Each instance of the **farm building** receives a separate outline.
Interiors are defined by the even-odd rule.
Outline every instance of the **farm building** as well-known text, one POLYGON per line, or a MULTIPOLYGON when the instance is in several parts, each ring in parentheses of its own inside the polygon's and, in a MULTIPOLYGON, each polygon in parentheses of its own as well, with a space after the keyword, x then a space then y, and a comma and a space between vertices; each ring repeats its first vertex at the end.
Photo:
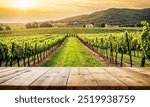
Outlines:
POLYGON ((92 24, 87 24, 86 23, 85 28, 94 28, 94 25, 92 24))

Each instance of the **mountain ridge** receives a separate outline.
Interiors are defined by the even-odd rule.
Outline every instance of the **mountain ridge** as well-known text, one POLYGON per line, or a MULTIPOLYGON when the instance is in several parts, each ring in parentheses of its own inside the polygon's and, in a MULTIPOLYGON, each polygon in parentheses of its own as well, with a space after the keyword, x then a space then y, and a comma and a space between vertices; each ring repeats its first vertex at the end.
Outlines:
POLYGON ((138 9, 119 8, 110 8, 110 9, 99 11, 94 12, 90 14, 85 14, 72 17, 66 18, 61 20, 55 21, 58 22, 70 24, 73 24, 75 21, 77 25, 83 25, 88 23, 92 23, 96 26, 100 26, 103 23, 118 25, 134 25, 141 22, 142 20, 146 20, 146 21, 150 22, 150 8, 138 9))

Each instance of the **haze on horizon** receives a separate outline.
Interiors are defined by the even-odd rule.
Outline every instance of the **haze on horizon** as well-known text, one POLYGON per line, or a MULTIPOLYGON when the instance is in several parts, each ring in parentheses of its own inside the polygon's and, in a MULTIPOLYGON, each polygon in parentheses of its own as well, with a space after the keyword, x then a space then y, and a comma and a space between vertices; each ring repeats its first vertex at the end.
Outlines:
POLYGON ((104 10, 110 8, 131 8, 135 9, 150 8, 150 0, 126 0, 3 0, 5 1, 0 1, 0 23, 15 23, 36 21, 40 21, 55 20, 66 18, 72 16, 73 16, 84 14, 88 14, 97 11, 104 10))

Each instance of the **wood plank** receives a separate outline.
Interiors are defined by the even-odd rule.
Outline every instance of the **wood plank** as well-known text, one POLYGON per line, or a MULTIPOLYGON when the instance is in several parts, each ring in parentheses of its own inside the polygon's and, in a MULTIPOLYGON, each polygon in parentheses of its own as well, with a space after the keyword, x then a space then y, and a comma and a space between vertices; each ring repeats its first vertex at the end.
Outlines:
POLYGON ((15 69, 18 69, 15 67, 5 67, 5 68, 0 70, 0 74, 1 73, 15 69))
POLYGON ((129 67, 124 68, 127 69, 131 71, 143 74, 148 75, 150 76, 150 68, 144 68, 146 67, 140 68, 142 67, 138 68, 134 67, 135 68, 129 67))
POLYGON ((31 68, 17 68, 13 67, 15 68, 1 68, 0 71, 0 89, 47 89, 51 90, 56 89, 76 89, 81 90, 92 89, 105 89, 103 90, 110 89, 108 90, 117 89, 131 89, 129 90, 136 89, 150 89, 150 77, 149 73, 150 71, 150 67, 142 68, 132 68, 128 67, 124 68, 106 67, 98 68, 100 67, 94 68, 87 67, 77 68, 68 68, 64 67, 50 68, 43 68, 39 67, 31 68))
POLYGON ((30 85, 30 89, 36 89, 34 90, 39 89, 44 89, 42 90, 47 89, 57 89, 55 88, 61 89, 65 87, 66 85, 67 80, 69 75, 70 69, 71 68, 58 67, 60 68, 56 67, 58 68, 53 68, 39 78, 33 83, 30 85))
MULTIPOLYGON (((32 71, 28 69, 30 68, 26 68, 20 72, 16 72, 12 74, 5 76, 0 78, 0 84, 13 78, 27 72, 31 72, 32 71)), ((1 90, 1 86, 0 88, 1 90)))
POLYGON ((100 69, 103 69, 107 72, 114 76, 114 77, 118 79, 128 86, 128 89, 132 90, 133 89, 142 89, 140 90, 145 89, 150 89, 150 77, 142 74, 130 71, 124 68, 117 68, 113 67, 109 68, 105 67, 100 69))
POLYGON ((4 67, 0 67, 0 70, 4 69, 4 67))
POLYGON ((149 72, 150 71, 150 67, 141 67, 138 69, 146 70, 144 71, 149 72))
POLYGON ((141 72, 139 72, 150 76, 150 67, 139 67, 141 68, 137 68, 141 70, 141 72))
MULTIPOLYGON (((146 75, 145 73, 137 72, 136 73, 137 69, 138 68, 131 68, 131 66, 129 70, 129 67, 125 68, 127 67, 123 68, 123 71, 130 74, 130 75, 134 75, 134 77, 138 77, 137 78, 145 81, 150 82, 150 75, 146 75)), ((140 69, 139 71, 141 71, 140 69)))
POLYGON ((62 89, 60 90, 65 89, 66 89, 66 84, 67 86, 68 79, 70 72, 70 68, 67 68, 63 67, 65 68, 60 68, 60 70, 59 75, 57 75, 53 82, 52 82, 48 88, 48 90, 51 89, 55 89, 59 90, 62 89))
POLYGON ((87 68, 71 68, 71 70, 67 85, 67 89, 77 89, 79 90, 83 89, 81 90, 85 89, 83 90, 90 89, 98 89, 99 85, 98 87, 98 84, 94 78, 89 72, 87 68))
POLYGON ((46 68, 34 67, 35 68, 31 68, 31 72, 27 72, 22 74, 19 76, 13 78, 1 84, 0 83, 0 88, 3 89, 12 89, 10 90, 14 89, 16 90, 19 89, 29 89, 29 85, 31 84, 42 75, 47 72, 50 68, 46 68))
POLYGON ((12 69, 6 72, 1 72, 0 74, 0 78, 5 76, 9 75, 23 71, 27 69, 28 68, 21 67, 20 68, 12 69))
POLYGON ((110 90, 114 89, 112 90, 118 90, 119 89, 123 90, 124 89, 128 89, 128 88, 124 83, 120 81, 116 78, 108 73, 102 69, 98 68, 88 68, 89 72, 91 73, 98 83, 99 85, 99 89, 108 90, 109 89, 110 90))

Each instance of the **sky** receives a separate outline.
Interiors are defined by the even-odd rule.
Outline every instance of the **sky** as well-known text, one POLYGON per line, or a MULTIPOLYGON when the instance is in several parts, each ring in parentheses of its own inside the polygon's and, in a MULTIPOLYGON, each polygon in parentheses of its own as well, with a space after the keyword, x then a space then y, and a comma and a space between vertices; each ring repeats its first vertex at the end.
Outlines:
POLYGON ((80 15, 85 14, 89 14, 96 11, 99 11, 111 8, 131 8, 135 9, 150 8, 150 0, 1 0, 0 3, 0 23, 13 23, 19 22, 17 23, 24 22, 39 21, 56 20, 66 18, 72 16, 80 15))

